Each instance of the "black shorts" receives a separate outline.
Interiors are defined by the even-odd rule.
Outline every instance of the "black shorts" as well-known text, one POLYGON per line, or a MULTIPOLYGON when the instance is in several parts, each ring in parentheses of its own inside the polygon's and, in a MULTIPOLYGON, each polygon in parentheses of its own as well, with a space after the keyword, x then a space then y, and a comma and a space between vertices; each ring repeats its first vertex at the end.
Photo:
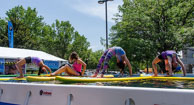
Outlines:
POLYGON ((30 63, 31 63, 31 57, 25 57, 27 58, 23 58, 25 59, 27 64, 30 63))
POLYGON ((82 76, 81 72, 75 71, 81 75, 79 76, 82 76))

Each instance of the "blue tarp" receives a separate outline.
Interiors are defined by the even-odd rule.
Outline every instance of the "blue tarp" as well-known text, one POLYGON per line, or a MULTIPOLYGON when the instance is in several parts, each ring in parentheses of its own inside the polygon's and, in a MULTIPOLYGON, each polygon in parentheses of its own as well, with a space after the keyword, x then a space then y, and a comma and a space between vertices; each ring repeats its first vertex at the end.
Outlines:
POLYGON ((20 105, 18 104, 14 104, 2 102, 0 102, 0 105, 20 105))

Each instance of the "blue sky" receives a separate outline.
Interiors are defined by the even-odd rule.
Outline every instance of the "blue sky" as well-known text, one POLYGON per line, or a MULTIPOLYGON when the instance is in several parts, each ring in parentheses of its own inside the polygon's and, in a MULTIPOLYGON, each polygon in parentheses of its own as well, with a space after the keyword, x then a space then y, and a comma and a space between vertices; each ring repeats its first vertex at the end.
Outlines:
MULTIPOLYGON (((77 31, 82 35, 83 35, 87 38, 90 43, 90 46, 94 52, 95 51, 101 49, 105 49, 103 48, 105 47, 100 44, 100 37, 105 38, 105 5, 103 4, 97 4, 98 0, 0 0, 0 17, 2 18, 6 17, 5 13, 10 9, 16 6, 21 5, 25 8, 29 6, 36 9, 38 12, 39 17, 40 15, 44 17, 44 22, 48 24, 50 24, 54 23, 56 19, 60 20, 61 21, 68 21, 72 24, 76 31, 77 31)), ((115 24, 114 20, 111 19, 114 17, 114 14, 118 13, 118 5, 122 5, 122 0, 115 0, 113 1, 109 1, 108 4, 108 29, 110 30, 111 26, 115 24)))

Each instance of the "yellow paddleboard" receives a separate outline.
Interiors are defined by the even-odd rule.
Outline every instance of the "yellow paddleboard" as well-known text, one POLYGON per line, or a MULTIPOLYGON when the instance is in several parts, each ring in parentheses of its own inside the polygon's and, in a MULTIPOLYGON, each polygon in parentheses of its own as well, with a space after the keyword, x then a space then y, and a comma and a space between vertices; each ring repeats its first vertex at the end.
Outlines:
POLYGON ((163 80, 194 80, 194 77, 161 77, 157 76, 159 77, 150 77, 150 79, 154 79, 163 80))
POLYGON ((27 76, 26 79, 28 81, 50 81, 55 80, 55 77, 50 77, 36 76, 27 76))
POLYGON ((56 80, 62 81, 65 82, 108 82, 117 81, 121 81, 136 80, 147 79, 151 77, 130 77, 116 78, 99 78, 85 77, 70 77, 56 76, 56 80))
POLYGON ((10 77, 6 78, 0 78, 0 81, 4 81, 13 80, 26 80, 26 78, 19 78, 10 77))
POLYGON ((151 77, 148 79, 152 79, 155 80, 153 79, 162 80, 194 80, 194 77, 182 77, 178 76, 180 77, 177 76, 176 78, 176 74, 173 78, 173 76, 171 77, 167 77, 163 75, 160 75, 156 77, 155 76, 151 76, 151 74, 145 75, 147 74, 142 74, 139 76, 144 77, 151 77))
MULTIPOLYGON (((55 80, 55 78, 53 75, 52 77, 49 75, 45 75, 41 76, 27 76, 26 79, 28 81, 51 81, 55 80)), ((111 78, 115 76, 113 75, 104 75, 104 77, 109 78, 111 78)), ((71 76, 66 76, 69 77, 71 76)))

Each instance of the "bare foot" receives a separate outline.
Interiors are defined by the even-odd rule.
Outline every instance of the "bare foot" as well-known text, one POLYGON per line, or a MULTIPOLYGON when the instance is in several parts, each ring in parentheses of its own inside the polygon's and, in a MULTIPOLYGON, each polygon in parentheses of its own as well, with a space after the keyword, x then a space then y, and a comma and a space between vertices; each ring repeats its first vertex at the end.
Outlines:
POLYGON ((54 73, 50 73, 50 76, 55 76, 55 74, 54 73))
POLYGON ((172 77, 174 75, 166 75, 166 77, 172 77))
POLYGON ((151 76, 156 77, 159 75, 155 74, 151 76))
POLYGON ((15 79, 20 78, 24 78, 24 76, 17 76, 19 77, 14 77, 15 79))
POLYGON ((104 76, 102 73, 100 77, 103 78, 104 76))
POLYGON ((90 77, 97 77, 98 74, 95 74, 90 77))

